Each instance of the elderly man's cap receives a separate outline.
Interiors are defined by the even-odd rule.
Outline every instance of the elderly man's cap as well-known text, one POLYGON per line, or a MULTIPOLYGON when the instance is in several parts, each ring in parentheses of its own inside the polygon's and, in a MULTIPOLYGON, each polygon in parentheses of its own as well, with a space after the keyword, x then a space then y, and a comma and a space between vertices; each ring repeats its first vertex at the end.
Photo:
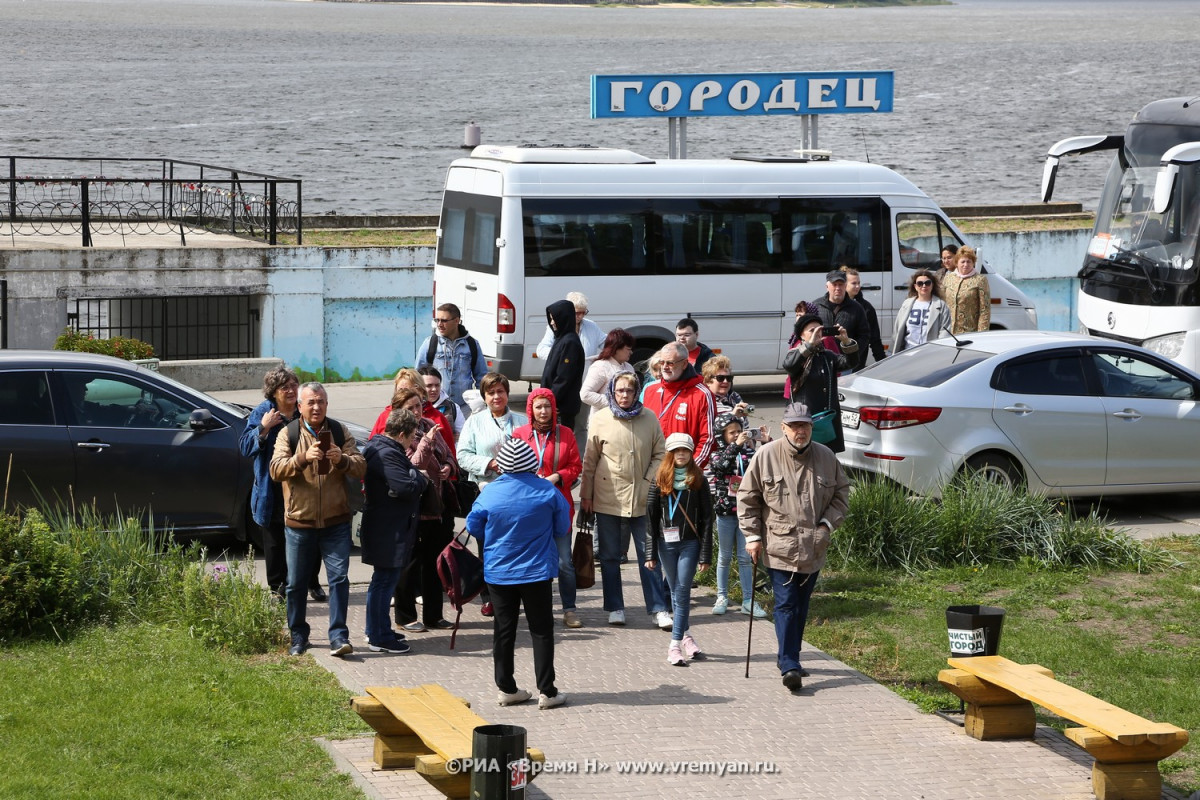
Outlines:
POLYGON ((827 273, 826 278, 826 282, 833 282, 840 281, 845 282, 847 279, 847 274, 839 270, 833 270, 827 273))
POLYGON ((785 407, 782 422, 785 424, 803 422, 812 423, 812 417, 806 404, 802 403, 792 403, 785 407))
POLYGON ((536 455, 528 443, 520 439, 510 438, 502 447, 496 458, 500 471, 504 473, 533 472, 537 470, 538 460, 536 455))

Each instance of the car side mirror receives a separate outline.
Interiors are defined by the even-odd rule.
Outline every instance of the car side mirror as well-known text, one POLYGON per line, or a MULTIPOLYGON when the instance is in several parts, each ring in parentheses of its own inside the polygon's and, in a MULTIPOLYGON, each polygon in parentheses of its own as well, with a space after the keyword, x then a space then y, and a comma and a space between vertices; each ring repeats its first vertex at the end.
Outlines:
POLYGON ((214 418, 210 410, 205 408, 193 410, 189 417, 189 426, 193 432, 205 432, 220 427, 220 421, 214 418))

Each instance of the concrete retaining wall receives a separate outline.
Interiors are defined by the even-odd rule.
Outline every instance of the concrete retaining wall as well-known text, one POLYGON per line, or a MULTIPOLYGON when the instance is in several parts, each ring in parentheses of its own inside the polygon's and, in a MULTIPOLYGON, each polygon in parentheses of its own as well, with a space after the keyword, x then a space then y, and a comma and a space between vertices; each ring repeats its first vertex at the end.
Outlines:
POLYGON ((272 369, 285 364, 282 358, 239 358, 235 359, 201 359, 181 361, 160 361, 157 369, 160 373, 190 386, 203 387, 206 392, 257 389, 262 388, 264 375, 272 369))

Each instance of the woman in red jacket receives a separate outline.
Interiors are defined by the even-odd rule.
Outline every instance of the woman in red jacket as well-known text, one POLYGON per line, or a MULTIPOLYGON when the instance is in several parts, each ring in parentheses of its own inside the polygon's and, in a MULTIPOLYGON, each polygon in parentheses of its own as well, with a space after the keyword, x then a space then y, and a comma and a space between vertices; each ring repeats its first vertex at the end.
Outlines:
MULTIPOLYGON (((574 512, 571 488, 582 471, 582 462, 574 434, 569 427, 557 424, 557 407, 553 393, 547 388, 533 389, 528 398, 526 411, 531 423, 514 429, 513 436, 528 443, 538 457, 539 463, 537 474, 554 483, 567 501, 573 516, 574 512)), ((559 592, 563 607, 563 622, 565 627, 573 628, 583 627, 576 613, 576 578, 571 556, 572 536, 556 537, 559 553, 559 592)))

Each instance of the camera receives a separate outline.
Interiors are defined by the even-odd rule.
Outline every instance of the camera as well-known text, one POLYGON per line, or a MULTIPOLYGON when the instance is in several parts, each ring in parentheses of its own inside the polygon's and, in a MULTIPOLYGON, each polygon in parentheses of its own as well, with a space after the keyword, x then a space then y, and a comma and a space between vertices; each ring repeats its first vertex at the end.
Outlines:
POLYGON ((745 410, 747 414, 754 413, 756 409, 755 405, 747 403, 745 406, 745 410))
POLYGON ((834 326, 823 326, 821 330, 822 336, 831 336, 836 337, 838 334, 838 329, 836 325, 834 326))
POLYGON ((746 433, 749 440, 754 441, 758 441, 762 439, 762 433, 760 429, 754 428, 746 429, 746 433))

